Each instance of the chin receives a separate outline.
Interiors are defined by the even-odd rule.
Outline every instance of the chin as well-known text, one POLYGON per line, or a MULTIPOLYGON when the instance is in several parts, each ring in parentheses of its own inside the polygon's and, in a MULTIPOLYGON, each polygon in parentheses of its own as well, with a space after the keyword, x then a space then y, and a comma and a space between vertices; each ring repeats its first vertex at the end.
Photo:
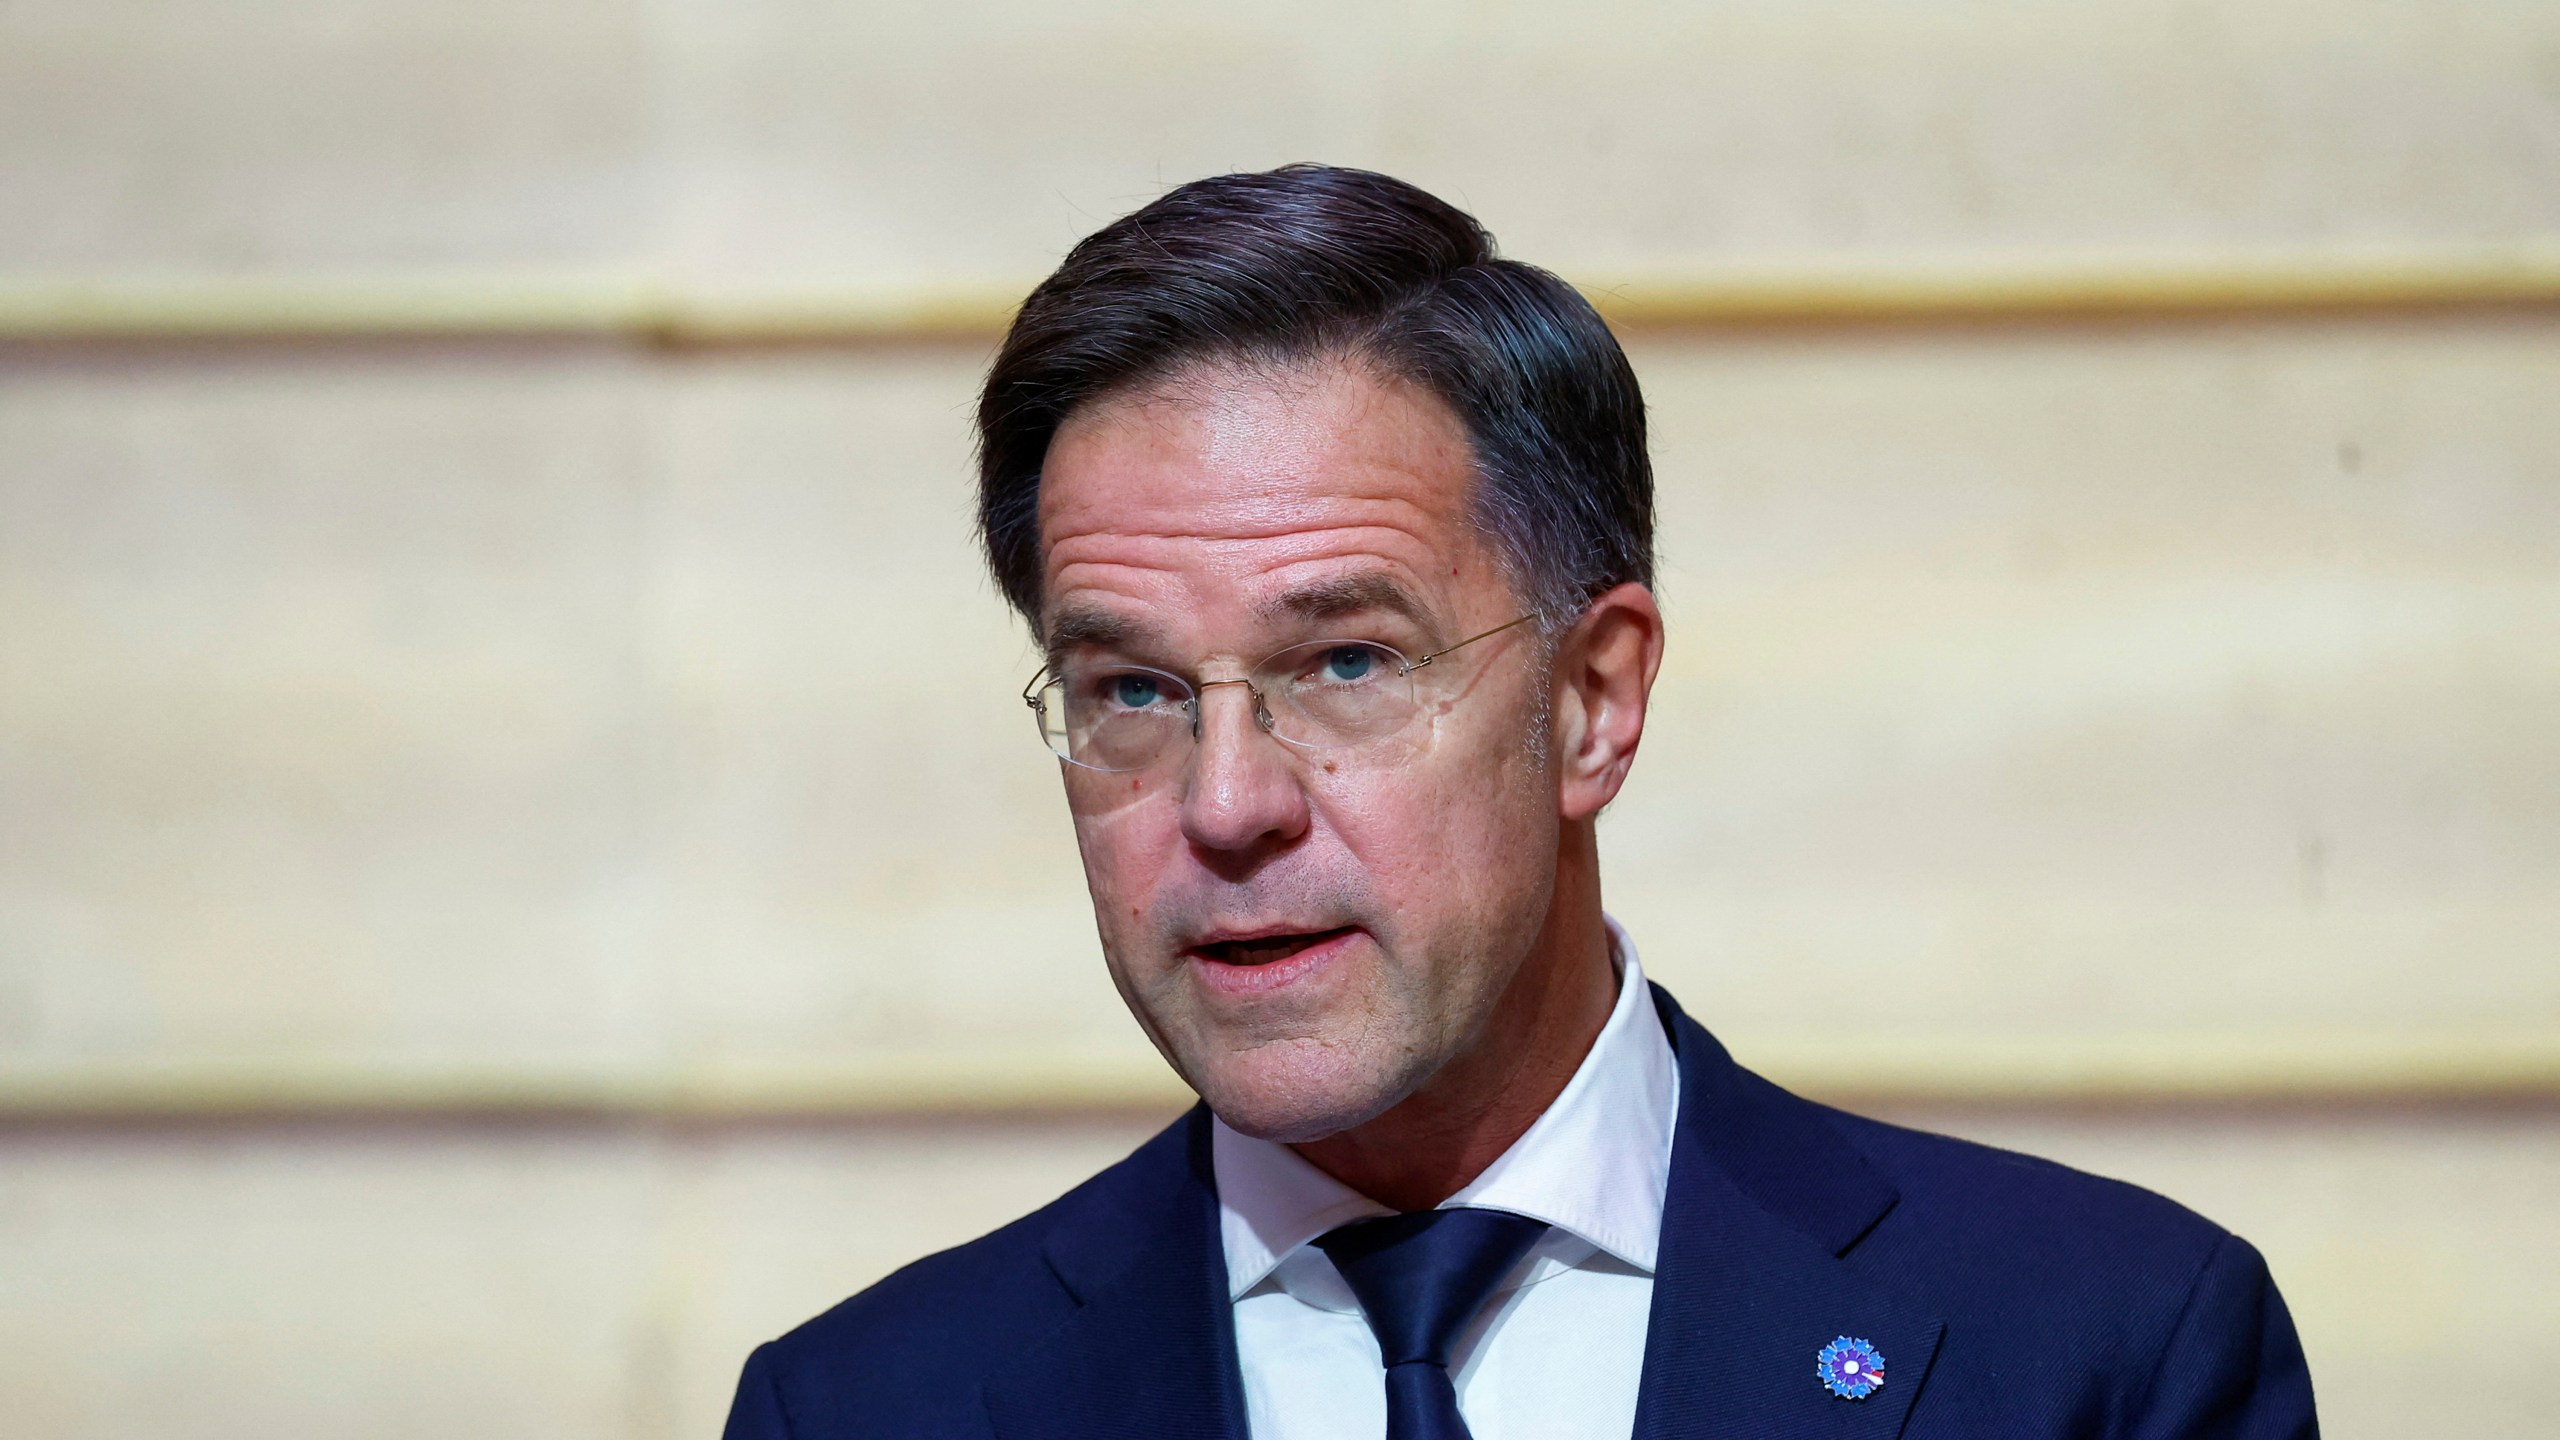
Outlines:
POLYGON ((1406 1077, 1396 1066, 1373 1063, 1317 1041, 1296 1041, 1262 1045, 1249 1050, 1216 1055, 1203 1064, 1179 1065, 1186 1079, 1221 1120, 1241 1134, 1278 1143, 1299 1144, 1321 1140, 1365 1124, 1393 1107, 1419 1086, 1421 1076, 1406 1077))

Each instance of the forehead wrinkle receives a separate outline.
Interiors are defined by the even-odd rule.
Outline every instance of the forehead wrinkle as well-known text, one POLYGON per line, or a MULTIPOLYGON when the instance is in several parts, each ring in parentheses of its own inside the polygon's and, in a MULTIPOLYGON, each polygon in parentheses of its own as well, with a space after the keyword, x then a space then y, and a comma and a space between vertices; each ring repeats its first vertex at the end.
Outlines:
MULTIPOLYGON (((1197 542, 1210 544, 1276 540, 1346 531, 1386 531, 1417 537, 1441 527, 1432 507, 1408 495, 1360 493, 1350 487, 1355 477, 1330 477, 1321 484, 1287 476, 1234 477, 1218 483, 1186 475, 1148 486, 1152 492, 1135 500, 1136 514, 1096 515, 1093 501, 1060 500, 1042 515, 1046 546, 1052 551, 1077 541, 1197 542)), ((1113 496, 1107 504, 1124 512, 1133 505, 1131 497, 1113 496)))
POLYGON ((1249 575, 1333 560, 1370 560, 1429 572, 1451 560, 1415 526, 1358 521, 1321 525, 1280 525, 1263 534, 1186 531, 1095 530, 1058 535, 1047 544, 1046 587, 1055 594, 1094 584, 1117 591, 1122 585, 1114 582, 1133 573, 1151 574, 1161 580, 1206 567, 1235 583, 1247 583, 1249 575))

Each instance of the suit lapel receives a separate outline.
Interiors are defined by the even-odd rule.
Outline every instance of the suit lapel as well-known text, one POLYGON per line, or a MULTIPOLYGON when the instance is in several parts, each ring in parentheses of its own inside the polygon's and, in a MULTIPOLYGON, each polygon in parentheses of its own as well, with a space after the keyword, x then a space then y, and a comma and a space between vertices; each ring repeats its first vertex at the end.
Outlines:
POLYGON ((1135 1198, 1128 1207, 1101 1207, 1060 1228, 1046 1248, 1050 1265, 1081 1306, 1067 1322, 988 1384, 986 1401, 995 1432, 1004 1440, 1099 1440, 1141 1435, 1169 1440, 1245 1440, 1246 1422, 1209 1151, 1207 1111, 1197 1108, 1167 1146, 1164 1164, 1146 1167, 1121 1189, 1135 1198))
MULTIPOLYGON (((1681 1092, 1634 1440, 1685 1440, 1777 1434, 1887 1440, 1899 1435, 1935 1354, 1944 1326, 1907 1298, 1864 1277, 1851 1254, 1899 1198, 1807 1103, 1748 1073, 1657 988, 1655 998, 1678 1055, 1681 1092), (1886 1384, 1863 1401, 1835 1398, 1816 1379, 1816 1351, 1842 1334, 1871 1342, 1885 1359, 1886 1384)), ((1195 1110, 1111 1196, 1059 1228, 1046 1249, 1052 1269, 1080 1306, 1062 1326, 988 1383, 987 1410, 1000 1440, 1100 1440, 1139 1435, 1168 1440, 1245 1440, 1246 1425, 1204 1110, 1195 1110)))
POLYGON ((1847 1257, 1899 1197, 1823 1120, 1821 1110, 1742 1070, 1658 988, 1654 994, 1679 1058, 1681 1094, 1636 1422, 1636 1440, 1781 1434, 1887 1440, 1899 1434, 1938 1346, 1944 1326, 1905 1298, 1866 1279, 1847 1257), (1884 1358, 1885 1384, 1862 1401, 1836 1398, 1817 1379, 1816 1353, 1839 1335, 1868 1340, 1884 1358))

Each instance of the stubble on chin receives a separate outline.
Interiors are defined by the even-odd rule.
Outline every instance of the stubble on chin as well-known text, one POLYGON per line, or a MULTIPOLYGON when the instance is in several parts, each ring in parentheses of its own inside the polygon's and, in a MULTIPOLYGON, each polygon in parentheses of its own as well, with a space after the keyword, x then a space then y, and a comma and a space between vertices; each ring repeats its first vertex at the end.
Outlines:
POLYGON ((1412 1047, 1353 1042, 1348 1044, 1313 1036, 1260 1044, 1214 1054, 1189 1079, 1213 1111, 1238 1132, 1278 1143, 1297 1144, 1324 1139, 1370 1122, 1402 1101, 1428 1077, 1429 1066, 1412 1047))
POLYGON ((1394 1108, 1429 1081, 1459 1038, 1442 1033, 1456 1018, 1434 1002, 1428 976, 1400 972, 1383 949, 1362 962, 1375 967, 1348 993, 1336 993, 1333 1004, 1292 1015, 1264 1014, 1243 1023, 1212 1011, 1195 992, 1173 1001, 1173 1012, 1142 1021, 1174 1067, 1220 1118, 1241 1133, 1281 1143, 1306 1143, 1355 1129, 1394 1108))

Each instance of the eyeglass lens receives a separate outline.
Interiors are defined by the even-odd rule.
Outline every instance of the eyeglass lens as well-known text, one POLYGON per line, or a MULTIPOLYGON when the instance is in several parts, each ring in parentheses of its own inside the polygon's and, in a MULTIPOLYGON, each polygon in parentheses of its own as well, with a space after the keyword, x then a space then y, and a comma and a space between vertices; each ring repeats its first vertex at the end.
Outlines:
MULTIPOLYGON (((1417 703, 1409 660, 1390 646, 1364 641, 1319 641, 1285 650, 1265 660, 1246 678, 1260 723, 1278 739, 1307 748, 1332 747, 1372 740, 1394 732, 1411 718, 1417 703)), ((1105 770, 1140 769, 1196 737, 1202 696, 1189 682, 1165 672, 1125 664, 1070 668, 1041 686, 1038 706, 1044 737, 1055 752, 1076 763, 1105 770)))

